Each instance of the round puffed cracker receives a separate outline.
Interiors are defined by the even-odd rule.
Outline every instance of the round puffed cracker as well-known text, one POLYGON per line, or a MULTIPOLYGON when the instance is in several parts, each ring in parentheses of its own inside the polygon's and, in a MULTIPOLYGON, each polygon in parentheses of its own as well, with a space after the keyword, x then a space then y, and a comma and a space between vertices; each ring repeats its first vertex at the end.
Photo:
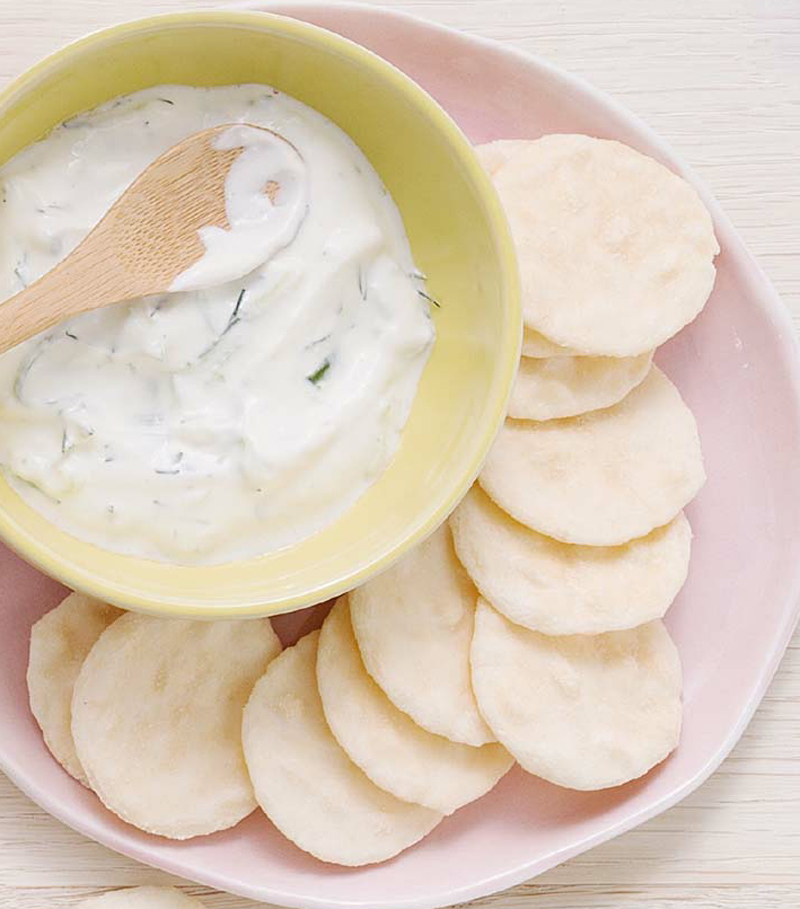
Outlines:
POLYGON ((348 757, 326 724, 316 679, 317 648, 320 631, 307 635, 275 660, 255 687, 244 712, 243 737, 245 755, 258 802, 275 826, 300 848, 323 861, 348 866, 358 866, 387 860, 420 840, 441 821, 443 814, 399 799, 375 785, 348 757))
POLYGON ((455 555, 449 529, 445 523, 420 545, 385 572, 349 594, 352 625, 366 670, 395 705, 428 731, 461 743, 477 746, 496 741, 480 715, 471 687, 469 659, 477 591, 455 555))
POLYGON ((241 747, 241 715, 252 688, 281 647, 268 619, 206 622, 152 617, 129 613, 112 624, 100 637, 86 659, 76 682, 72 706, 72 730, 77 752, 92 787, 110 811, 142 830, 174 839, 184 839, 232 827, 257 807, 241 747))
POLYGON ((555 344, 543 335, 526 326, 523 330, 522 346, 521 351, 523 357, 535 359, 578 356, 577 352, 569 348, 555 344))
POLYGON ((650 369, 652 351, 635 357, 620 358, 606 357, 561 357, 542 359, 522 357, 509 402, 508 413, 512 418, 542 421, 573 416, 610 406, 621 400, 644 379, 650 369))
POLYGON ((695 419, 670 380, 654 365, 643 382, 615 406, 576 417, 542 422, 507 420, 493 445, 479 479, 481 486, 502 509, 530 528, 564 542, 598 546, 614 546, 642 536, 672 520, 696 494, 706 479, 695 419))
POLYGON ((489 744, 479 747, 458 743, 426 731, 393 705, 365 670, 352 629, 347 598, 340 598, 326 619, 321 631, 317 661, 317 678, 326 720, 337 740, 348 755, 376 785, 405 801, 420 804, 446 815, 487 793, 512 766, 513 760, 501 745, 489 744))
POLYGON ((48 749, 68 773, 83 784, 89 785, 76 752, 71 730, 71 703, 75 682, 85 658, 96 641, 109 624, 122 615, 122 611, 108 604, 80 593, 74 592, 35 623, 31 630, 27 682, 31 710, 41 729, 48 749))
POLYGON ((639 777, 664 759, 679 743, 682 712, 682 672, 677 650, 660 619, 633 629, 597 635, 547 636, 515 625, 480 599, 471 654, 474 686, 483 713, 498 737, 524 769, 555 784, 573 789, 592 790, 616 786, 639 777))
POLYGON ((687 578, 691 548, 691 528, 683 513, 646 536, 615 547, 580 546, 558 542, 524 526, 503 512, 476 484, 450 517, 457 555, 484 598, 513 622, 548 635, 594 634, 633 627, 663 616, 687 578))
POLYGON ((490 176, 494 176, 517 152, 525 149, 531 140, 521 139, 501 139, 475 146, 475 152, 481 164, 490 176))
POLYGON ((719 251, 711 219, 695 189, 658 162, 618 142, 577 135, 550 135, 528 143, 526 150, 516 150, 493 177, 509 221, 519 258, 524 323, 554 342, 590 355, 633 356, 655 348, 696 317, 710 295, 715 279, 714 257, 719 251))
POLYGON ((84 900, 77 905, 76 909, 204 909, 205 903, 173 887, 159 886, 140 886, 102 893, 84 900))

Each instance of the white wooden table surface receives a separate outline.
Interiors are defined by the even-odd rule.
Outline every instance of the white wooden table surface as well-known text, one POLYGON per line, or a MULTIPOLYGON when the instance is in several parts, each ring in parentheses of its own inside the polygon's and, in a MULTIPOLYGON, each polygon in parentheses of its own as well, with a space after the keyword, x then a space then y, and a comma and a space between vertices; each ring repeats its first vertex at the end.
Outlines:
MULTIPOLYGON (((800 0, 387 0, 389 5, 533 51, 607 89, 644 118, 693 165, 714 191, 773 281, 800 326, 800 0)), ((764 909, 800 907, 800 632, 746 735, 722 767, 695 795, 653 821, 513 890, 473 903, 473 907, 540 907, 544 909, 764 909)), ((58 909, 100 889, 145 883, 182 883, 121 857, 65 828, 31 803, 0 775, 0 909, 58 909)), ((95 28, 147 14, 215 5, 201 0, 0 0, 0 86, 54 48, 95 28)), ((211 908, 254 909, 255 903, 190 886, 211 908)))

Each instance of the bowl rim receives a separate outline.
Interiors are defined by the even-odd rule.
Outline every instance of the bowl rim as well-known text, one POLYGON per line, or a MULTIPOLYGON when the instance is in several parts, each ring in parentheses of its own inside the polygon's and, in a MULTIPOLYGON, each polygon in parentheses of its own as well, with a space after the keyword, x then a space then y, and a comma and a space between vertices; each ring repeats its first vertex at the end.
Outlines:
MULTIPOLYGON (((449 113, 422 87, 393 64, 354 41, 329 30, 252 3, 236 3, 229 7, 206 10, 188 10, 139 18, 97 29, 55 50, 13 79, 0 93, 0 122, 13 103, 35 89, 45 76, 83 51, 128 35, 177 26, 239 26, 256 30, 267 25, 284 36, 304 38, 320 46, 335 49, 366 68, 377 72, 429 119, 443 136, 475 189, 485 212, 485 220, 494 242, 507 315, 502 326, 494 394, 487 399, 486 411, 492 415, 475 434, 469 464, 429 516, 392 544, 383 545, 380 555, 361 566, 337 573, 335 579, 302 592, 273 597, 268 603, 255 595, 238 597, 228 604, 199 606, 184 596, 178 598, 161 593, 157 599, 128 589, 45 544, 15 522, 0 507, 0 539, 18 555, 44 573, 71 588, 133 611, 182 618, 227 619, 272 616, 330 600, 385 570, 442 525, 475 480, 504 420, 520 355, 522 326, 518 265, 509 226, 495 188, 476 157, 471 143, 449 113)), ((186 573, 210 567, 165 563, 186 573)), ((224 563, 221 567, 251 564, 262 556, 224 563)), ((129 557, 134 564, 152 560, 129 557)), ((113 551, 95 547, 102 553, 113 551)))

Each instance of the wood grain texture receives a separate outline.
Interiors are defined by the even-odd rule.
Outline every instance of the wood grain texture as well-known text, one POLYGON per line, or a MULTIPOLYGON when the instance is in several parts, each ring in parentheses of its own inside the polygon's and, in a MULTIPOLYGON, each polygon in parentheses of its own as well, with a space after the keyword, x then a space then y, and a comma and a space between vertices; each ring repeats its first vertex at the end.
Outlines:
MULTIPOLYGON (((800 257, 797 252, 800 217, 800 4, 795 0, 625 0, 383 0, 378 5, 392 6, 535 52, 607 89, 650 123, 695 168, 716 194, 791 310, 800 333, 800 257)), ((513 890, 470 904, 477 909, 690 909, 792 909, 800 905, 800 638, 798 634, 750 728, 720 770, 689 799, 647 824, 513 890)), ((100 889, 145 883, 181 883, 120 857, 74 833, 38 809, 0 777, 0 909, 58 909, 100 889)), ((209 8, 213 4, 194 0, 4 0, 0 4, 0 85, 47 52, 89 30, 137 16, 188 8, 209 8)), ((214 909, 252 909, 253 903, 183 884, 214 909)))
POLYGON ((3 303, 0 309, 0 354, 68 318, 118 302, 168 292, 176 278, 201 259, 206 250, 198 231, 206 226, 229 229, 226 207, 226 178, 241 149, 220 150, 214 141, 230 127, 225 124, 194 134, 164 153, 142 172, 78 246, 65 258, 43 276, 3 303))

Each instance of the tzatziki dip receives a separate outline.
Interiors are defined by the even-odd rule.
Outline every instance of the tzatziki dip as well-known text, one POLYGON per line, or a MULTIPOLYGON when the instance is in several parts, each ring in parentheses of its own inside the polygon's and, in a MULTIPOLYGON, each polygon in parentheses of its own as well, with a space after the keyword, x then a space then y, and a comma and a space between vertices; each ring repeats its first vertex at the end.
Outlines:
POLYGON ((27 502, 65 532, 109 550, 177 564, 215 564, 269 553, 304 539, 341 516, 385 470, 398 447, 435 336, 422 274, 416 270, 400 214, 378 175, 352 140, 330 120, 298 101, 261 84, 206 89, 165 85, 122 97, 68 121, 0 167, 0 299, 11 297, 61 261, 89 232, 133 180, 164 151, 194 133, 221 124, 250 124, 272 130, 277 141, 252 136, 262 131, 233 126, 220 141, 244 148, 225 184, 230 231, 201 235, 207 253, 173 284, 174 293, 132 301, 78 316, 0 356, 0 466, 6 479, 27 502))

